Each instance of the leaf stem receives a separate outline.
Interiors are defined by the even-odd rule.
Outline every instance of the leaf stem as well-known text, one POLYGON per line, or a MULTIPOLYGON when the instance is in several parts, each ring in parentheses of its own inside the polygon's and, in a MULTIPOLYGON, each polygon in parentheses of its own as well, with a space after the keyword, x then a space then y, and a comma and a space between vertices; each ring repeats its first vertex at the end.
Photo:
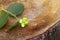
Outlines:
POLYGON ((4 9, 3 10, 11 15, 16 18, 17 21, 19 21, 19 18, 16 17, 16 15, 4 9))

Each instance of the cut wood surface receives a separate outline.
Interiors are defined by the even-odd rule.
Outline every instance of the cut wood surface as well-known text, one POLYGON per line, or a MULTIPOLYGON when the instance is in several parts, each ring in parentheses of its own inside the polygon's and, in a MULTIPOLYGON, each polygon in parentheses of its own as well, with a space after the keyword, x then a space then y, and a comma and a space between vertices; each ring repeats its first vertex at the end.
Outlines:
POLYGON ((23 16, 27 16, 29 24, 24 28, 19 27, 21 26, 16 26, 18 27, 8 32, 6 32, 4 31, 8 28, 7 27, 16 22, 16 20, 10 17, 8 18, 8 22, 4 27, 4 28, 0 30, 0 40, 24 40, 38 35, 43 33, 49 29, 51 27, 52 27, 53 24, 57 23, 58 20, 59 22, 60 17, 59 19, 60 13, 60 7, 59 9, 60 5, 60 0, 1 0, 0 3, 0 7, 1 11, 3 7, 5 10, 9 5, 15 2, 18 2, 24 4, 25 8, 23 13, 19 16, 18 17, 22 18, 23 16))

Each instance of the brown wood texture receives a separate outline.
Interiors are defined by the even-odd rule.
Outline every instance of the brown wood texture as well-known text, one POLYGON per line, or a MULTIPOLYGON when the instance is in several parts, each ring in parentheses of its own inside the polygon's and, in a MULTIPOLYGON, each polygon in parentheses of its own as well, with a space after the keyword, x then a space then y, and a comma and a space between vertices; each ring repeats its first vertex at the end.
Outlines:
POLYGON ((26 27, 22 29, 20 26, 17 26, 18 27, 8 32, 5 32, 6 29, 7 29, 8 26, 9 26, 15 22, 16 22, 16 20, 10 17, 8 18, 8 23, 4 26, 4 28, 0 30, 0 40, 24 40, 36 36, 45 32, 45 31, 47 31, 49 28, 52 27, 52 25, 53 25, 59 21, 59 16, 60 16, 60 10, 59 10, 59 7, 60 5, 57 5, 57 4, 60 4, 58 3, 59 2, 58 0, 53 0, 53 2, 49 0, 42 0, 42 1, 41 0, 2 0, 0 1, 0 9, 2 9, 3 8, 6 9, 9 5, 12 4, 13 2, 20 2, 20 3, 23 3, 25 7, 25 9, 24 12, 22 13, 22 15, 19 16, 21 19, 23 16, 27 16, 28 17, 29 24, 26 27), (53 2, 55 2, 54 4, 53 2), (55 4, 55 3, 57 3, 55 4), (58 10, 58 11, 57 11, 58 10))

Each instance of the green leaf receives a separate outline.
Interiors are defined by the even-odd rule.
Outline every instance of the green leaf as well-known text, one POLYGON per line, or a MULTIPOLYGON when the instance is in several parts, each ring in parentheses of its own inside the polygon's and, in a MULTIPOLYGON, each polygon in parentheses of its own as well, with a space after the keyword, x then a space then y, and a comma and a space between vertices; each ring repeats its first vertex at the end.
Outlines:
POLYGON ((0 11, 0 28, 1 28, 7 23, 8 15, 5 11, 1 10, 3 11, 0 11))
POLYGON ((17 15, 21 14, 24 10, 24 5, 20 3, 14 2, 16 3, 11 4, 7 9, 7 11, 8 11, 16 15, 17 15))
POLYGON ((13 24, 7 28, 7 31, 9 31, 16 27, 17 27, 18 23, 19 22, 17 22, 13 24))

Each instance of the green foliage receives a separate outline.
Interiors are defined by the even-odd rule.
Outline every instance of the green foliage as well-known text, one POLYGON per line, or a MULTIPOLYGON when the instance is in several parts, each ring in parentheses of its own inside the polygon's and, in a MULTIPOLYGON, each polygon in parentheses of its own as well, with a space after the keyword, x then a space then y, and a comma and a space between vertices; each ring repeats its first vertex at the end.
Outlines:
POLYGON ((7 28, 7 31, 9 31, 16 27, 17 27, 18 23, 19 22, 17 22, 13 24, 7 28))
POLYGON ((5 11, 1 10, 3 11, 0 11, 0 28, 1 28, 7 23, 8 15, 5 11))
POLYGON ((7 11, 8 11, 16 15, 18 15, 22 13, 24 9, 24 5, 20 3, 14 2, 16 3, 11 4, 7 9, 7 11))
POLYGON ((8 20, 8 16, 10 15, 16 18, 17 20, 18 21, 7 28, 8 31, 14 28, 19 24, 17 23, 21 24, 21 27, 25 27, 28 23, 27 17, 24 17, 21 19, 16 16, 22 13, 24 9, 24 5, 20 3, 16 3, 16 2, 12 4, 5 10, 6 9, 4 9, 0 11, 0 28, 1 28, 6 24, 8 20))

